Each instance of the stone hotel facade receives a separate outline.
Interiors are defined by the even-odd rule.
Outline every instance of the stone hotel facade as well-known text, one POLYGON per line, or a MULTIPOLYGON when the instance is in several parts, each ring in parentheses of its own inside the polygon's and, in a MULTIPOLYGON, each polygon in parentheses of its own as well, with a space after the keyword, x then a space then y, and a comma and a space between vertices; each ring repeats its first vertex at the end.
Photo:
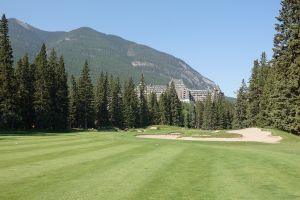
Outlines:
MULTIPOLYGON (((196 90, 187 88, 181 79, 172 79, 169 83, 173 82, 175 86, 176 91, 179 98, 182 102, 189 102, 204 101, 208 94, 211 94, 213 98, 217 96, 222 96, 224 95, 222 91, 221 91, 219 87, 217 87, 212 90, 196 90)), ((146 91, 147 95, 154 93, 158 96, 156 97, 159 98, 162 93, 167 90, 167 86, 161 85, 147 85, 146 87, 146 91)))

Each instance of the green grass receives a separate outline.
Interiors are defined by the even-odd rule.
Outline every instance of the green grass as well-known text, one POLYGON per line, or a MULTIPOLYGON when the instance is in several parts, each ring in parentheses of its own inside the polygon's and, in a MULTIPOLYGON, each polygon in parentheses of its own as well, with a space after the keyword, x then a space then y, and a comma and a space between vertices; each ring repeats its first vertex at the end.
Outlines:
MULTIPOLYGON (((100 132, 50 133, 44 135, 40 133, 31 134, 22 132, 12 135, 12 132, 5 132, 6 136, 0 136, 0 199, 7 200, 19 199, 28 200, 68 199, 73 200, 81 199, 85 200, 94 199, 127 199, 131 200, 158 199, 169 200, 184 199, 247 199, 251 200, 260 199, 300 199, 300 138, 277 130, 272 130, 274 134, 282 136, 284 140, 279 144, 210 142, 165 140, 136 138, 137 132, 100 132)), ((161 130, 147 130, 143 133, 177 132, 179 127, 160 127, 161 130)), ((187 130, 189 135, 195 130, 187 130)))

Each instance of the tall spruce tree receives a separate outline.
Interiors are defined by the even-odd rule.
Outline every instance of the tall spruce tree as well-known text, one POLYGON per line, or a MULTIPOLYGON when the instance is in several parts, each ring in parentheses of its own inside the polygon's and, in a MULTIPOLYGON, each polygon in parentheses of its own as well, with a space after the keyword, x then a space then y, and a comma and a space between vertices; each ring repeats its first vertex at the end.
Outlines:
POLYGON ((0 127, 14 128, 17 120, 17 112, 16 89, 17 91, 13 64, 13 53, 8 34, 8 21, 3 13, 0 23, 0 127))
POLYGON ((276 32, 274 39, 274 56, 273 54, 274 62, 273 70, 272 68, 274 89, 270 95, 270 99, 272 107, 271 117, 275 127, 296 133, 300 133, 299 100, 299 81, 300 69, 299 65, 300 53, 299 47, 300 47, 299 31, 300 27, 300 4, 299 0, 283 0, 281 3, 282 7, 279 16, 277 17, 278 23, 276 26, 276 32))
POLYGON ((123 123, 122 108, 122 94, 120 82, 118 78, 114 81, 111 81, 111 96, 110 100, 109 109, 110 123, 114 126, 121 128, 123 127, 123 123))
POLYGON ((235 104, 234 115, 233 127, 236 128, 243 128, 248 127, 247 111, 248 109, 248 88, 246 84, 244 79, 243 78, 242 83, 240 89, 238 90, 236 102, 235 104))
POLYGON ((152 124, 159 124, 160 122, 159 105, 157 100, 157 96, 156 93, 150 93, 149 98, 148 96, 149 100, 148 102, 149 114, 149 123, 152 124))
POLYGON ((58 103, 56 94, 57 88, 57 83, 55 71, 58 67, 58 62, 57 55, 54 49, 52 49, 48 60, 48 64, 46 68, 44 76, 44 80, 46 84, 46 89, 48 90, 49 96, 48 103, 49 101, 49 109, 48 116, 47 116, 49 120, 48 122, 48 126, 53 129, 57 129, 58 121, 59 116, 58 118, 59 113, 57 112, 58 110, 58 103))
POLYGON ((203 102, 199 101, 197 101, 195 107, 195 113, 196 111, 195 118, 195 127, 199 129, 202 127, 203 122, 203 118, 204 106, 203 102))
POLYGON ((20 118, 19 123, 19 127, 25 129, 31 128, 34 122, 34 111, 33 107, 34 93, 34 66, 30 65, 28 55, 27 53, 17 64, 16 71, 17 88, 18 106, 17 105, 18 111, 18 115, 20 118))
POLYGON ((139 86, 139 108, 140 126, 142 127, 147 126, 149 122, 149 112, 147 102, 147 100, 145 88, 146 87, 144 78, 143 74, 142 74, 139 86))
POLYGON ((125 82, 124 86, 123 103, 123 112, 124 126, 127 128, 131 128, 138 127, 140 123, 139 116, 138 98, 135 90, 135 86, 132 78, 129 79, 129 80, 125 82))
POLYGON ((59 129, 64 129, 68 127, 69 104, 69 98, 68 83, 68 79, 66 71, 65 70, 64 59, 61 55, 59 62, 55 69, 55 73, 56 95, 55 93, 56 101, 56 117, 57 117, 55 121, 57 121, 56 126, 59 129))
POLYGON ((108 126, 109 119, 108 106, 108 73, 104 74, 103 71, 97 81, 96 87, 95 98, 95 108, 96 126, 99 127, 108 126))
POLYGON ((79 103, 79 126, 86 129, 89 128, 94 127, 94 100, 93 87, 92 82, 90 76, 90 72, 87 60, 86 60, 83 67, 79 81, 78 85, 79 103))
POLYGON ((260 78, 261 68, 258 60, 254 60, 254 65, 252 69, 252 74, 249 82, 248 99, 248 110, 247 115, 249 126, 255 126, 258 124, 258 120, 260 109, 260 103, 262 92, 263 87, 260 83, 260 78))
MULTIPOLYGON (((50 116, 51 116, 50 112, 51 108, 51 101, 50 97, 49 86, 48 84, 50 80, 47 80, 51 77, 46 73, 48 73, 48 64, 45 44, 43 44, 40 51, 35 60, 35 83, 34 100, 35 122, 35 127, 43 129, 46 128, 50 128, 52 123, 50 116)), ((50 79, 53 80, 53 77, 50 79)))
POLYGON ((234 108, 234 104, 228 101, 226 101, 225 106, 225 117, 226 125, 226 129, 232 129, 233 118, 234 108))
POLYGON ((270 119, 270 111, 268 106, 269 104, 269 97, 271 93, 273 84, 272 83, 272 77, 270 71, 271 66, 269 60, 268 62, 266 54, 264 51, 261 56, 260 63, 260 74, 259 78, 260 82, 260 92, 261 90, 259 105, 259 111, 256 125, 261 127, 265 127, 270 125, 271 124, 270 119))
POLYGON ((216 98, 215 105, 215 129, 225 129, 227 128, 226 109, 226 101, 224 96, 219 96, 216 98))
POLYGON ((170 109, 170 103, 167 91, 163 92, 160 96, 159 103, 160 119, 160 124, 167 125, 171 125, 170 120, 171 116, 170 109))
POLYGON ((206 130, 212 129, 213 127, 213 104, 212 100, 213 101, 210 93, 209 93, 206 98, 204 104, 203 119, 202 128, 206 130))
POLYGON ((170 124, 172 125, 181 126, 183 123, 182 104, 181 101, 179 99, 176 91, 175 86, 173 82, 172 81, 168 91, 168 96, 170 104, 170 124))
POLYGON ((75 128, 79 127, 79 119, 80 113, 79 100, 79 93, 77 84, 76 80, 72 74, 71 79, 71 86, 69 100, 69 124, 70 128, 75 128))

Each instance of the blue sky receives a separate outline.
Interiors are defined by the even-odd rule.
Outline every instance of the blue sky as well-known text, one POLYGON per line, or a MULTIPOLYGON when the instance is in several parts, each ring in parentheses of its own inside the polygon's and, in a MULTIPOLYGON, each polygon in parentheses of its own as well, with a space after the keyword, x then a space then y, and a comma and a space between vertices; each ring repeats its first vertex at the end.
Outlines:
POLYGON ((8 18, 17 18, 43 30, 53 31, 60 30, 67 31, 84 26, 88 26, 101 32, 117 35, 129 40, 150 46, 158 50, 169 53, 184 60, 200 73, 216 82, 227 96, 235 96, 234 92, 239 88, 242 78, 249 79, 254 58, 259 58, 262 51, 266 51, 269 59, 272 55, 275 18, 279 14, 280 0, 157 0, 89 0, 85 1, 59 0, 44 1, 32 0, 21 1, 17 0, 0 0, 0 13, 5 13, 8 18))

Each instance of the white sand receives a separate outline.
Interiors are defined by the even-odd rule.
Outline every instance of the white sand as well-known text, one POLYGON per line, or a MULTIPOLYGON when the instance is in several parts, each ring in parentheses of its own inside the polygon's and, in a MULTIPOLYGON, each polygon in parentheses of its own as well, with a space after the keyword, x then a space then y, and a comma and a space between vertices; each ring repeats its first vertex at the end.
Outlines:
POLYGON ((242 137, 236 138, 211 138, 191 137, 181 137, 177 135, 172 134, 156 135, 140 135, 136 137, 145 138, 168 139, 184 140, 203 141, 215 141, 236 142, 255 142, 272 143, 276 143, 281 142, 279 141, 283 139, 279 136, 272 136, 271 132, 267 131, 262 131, 261 129, 257 128, 245 128, 247 129, 236 130, 226 131, 229 133, 236 133, 242 135, 242 137))

